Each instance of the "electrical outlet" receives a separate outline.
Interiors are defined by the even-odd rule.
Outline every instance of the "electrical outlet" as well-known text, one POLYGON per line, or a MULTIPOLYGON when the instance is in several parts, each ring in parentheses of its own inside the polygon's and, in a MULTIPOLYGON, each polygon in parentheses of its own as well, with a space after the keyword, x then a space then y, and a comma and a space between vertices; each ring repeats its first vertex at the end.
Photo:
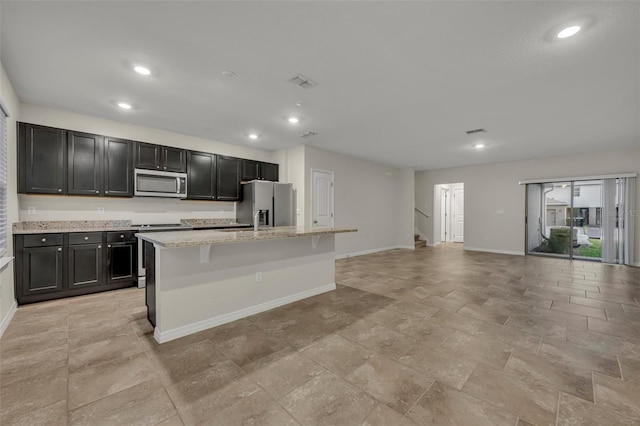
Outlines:
POLYGON ((103 213, 104 215, 105 211, 104 207, 99 207, 98 210, 98 214, 102 215, 103 213))
POLYGON ((263 279, 262 274, 262 272, 257 272, 256 275, 255 279, 256 283, 261 283, 263 279))
POLYGON ((36 208, 32 206, 28 207, 28 209, 27 214, 32 215, 36 214, 36 208))

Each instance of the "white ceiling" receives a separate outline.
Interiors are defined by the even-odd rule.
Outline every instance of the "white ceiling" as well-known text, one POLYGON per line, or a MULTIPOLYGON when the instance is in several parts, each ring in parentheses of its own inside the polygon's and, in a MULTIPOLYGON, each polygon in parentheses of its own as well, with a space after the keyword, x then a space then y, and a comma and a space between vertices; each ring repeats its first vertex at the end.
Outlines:
POLYGON ((270 149, 286 148, 305 143, 395 166, 428 169, 640 146, 640 4, 636 2, 223 2, 2 2, 0 58, 21 100, 230 143, 270 149), (558 30, 576 21, 587 28, 565 41, 554 38, 558 30), (298 72, 320 83, 314 89, 303 89, 286 82, 298 72), (481 152, 470 147, 480 138, 466 135, 464 130, 485 127, 489 133, 479 136, 489 145, 481 152), (133 63, 147 64, 155 72, 147 79, 130 71, 133 63), (136 109, 126 112, 114 106, 119 99, 131 102, 136 109), (285 121, 289 114, 298 114, 302 121, 294 127, 285 121), (259 142, 250 142, 246 135, 253 130, 261 135, 259 142), (307 130, 319 133, 305 140, 298 136, 307 130), (220 75, 226 69, 238 75, 230 80, 220 75))

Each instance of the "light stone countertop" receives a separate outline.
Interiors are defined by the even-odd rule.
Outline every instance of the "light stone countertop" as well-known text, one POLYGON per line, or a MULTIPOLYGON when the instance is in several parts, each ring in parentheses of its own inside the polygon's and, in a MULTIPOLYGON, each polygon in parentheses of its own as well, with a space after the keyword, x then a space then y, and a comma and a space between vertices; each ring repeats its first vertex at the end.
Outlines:
POLYGON ((170 231, 166 232, 143 233, 135 234, 139 238, 151 242, 158 246, 168 248, 174 248, 205 245, 212 244, 282 239, 308 236, 344 233, 357 232, 357 229, 349 228, 326 228, 285 226, 287 227, 262 228, 256 232, 252 229, 232 230, 227 231, 219 230, 170 231))
MULTIPOLYGON (((139 231, 141 225, 132 225, 130 220, 87 220, 85 221, 27 221, 14 223, 12 229, 12 234, 19 235, 57 233, 101 232, 110 231, 139 231)), ((217 228, 221 229, 235 227, 250 226, 250 224, 239 223, 225 219, 226 220, 214 219, 182 219, 181 223, 188 226, 197 227, 217 228)))

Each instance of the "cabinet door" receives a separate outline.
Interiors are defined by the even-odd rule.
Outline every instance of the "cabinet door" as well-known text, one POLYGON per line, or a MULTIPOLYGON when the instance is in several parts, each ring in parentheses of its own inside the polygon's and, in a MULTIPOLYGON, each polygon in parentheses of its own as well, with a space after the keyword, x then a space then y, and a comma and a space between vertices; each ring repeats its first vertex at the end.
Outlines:
POLYGON ((48 246, 42 247, 24 248, 22 254, 22 296, 26 296, 43 293, 57 292, 63 289, 63 246, 48 246))
POLYGON ((67 180, 67 193, 73 195, 99 195, 102 191, 102 159, 103 137, 97 135, 68 131, 67 136, 68 171, 67 180))
POLYGON ((178 172, 182 173, 186 172, 186 150, 177 148, 169 147, 164 146, 162 150, 163 152, 162 156, 163 158, 163 170, 173 172, 178 172))
POLYGON ((105 137, 104 144, 104 195, 110 196, 133 197, 133 161, 132 142, 130 141, 105 137))
POLYGON ((242 160, 242 165, 241 180, 254 180, 260 178, 260 162, 251 160, 242 160))
POLYGON ((260 163, 260 175, 262 180, 275 181, 279 181, 279 168, 278 164, 266 163, 260 163))
POLYGON ((135 147, 135 168, 158 170, 161 168, 161 162, 162 146, 148 143, 136 142, 135 147))
POLYGON ((108 284, 124 281, 131 281, 135 280, 137 269, 137 258, 136 243, 115 243, 107 245, 107 262, 106 269, 107 273, 106 282, 108 284))
POLYGON ((64 131, 59 129, 23 123, 19 123, 19 193, 66 194, 66 168, 64 131))
POLYGON ((215 199, 215 179, 216 173, 215 155, 207 153, 189 151, 187 155, 187 199, 210 200, 215 199))
POLYGON ((217 156, 217 199, 225 201, 235 201, 239 200, 241 196, 240 185, 240 173, 241 163, 240 159, 232 157, 217 156))
POLYGON ((68 248, 69 264, 68 277, 68 289, 83 287, 100 285, 104 283, 103 266, 103 259, 102 244, 83 244, 81 245, 70 245, 68 248))

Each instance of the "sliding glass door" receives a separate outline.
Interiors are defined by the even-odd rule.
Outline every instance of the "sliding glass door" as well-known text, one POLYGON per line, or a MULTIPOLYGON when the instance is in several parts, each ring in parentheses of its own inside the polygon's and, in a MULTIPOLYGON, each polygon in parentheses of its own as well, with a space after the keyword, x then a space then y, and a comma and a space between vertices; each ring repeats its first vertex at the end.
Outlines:
POLYGON ((534 183, 527 183, 526 236, 526 250, 528 254, 625 264, 633 263, 634 215, 638 215, 635 209, 636 177, 607 178, 601 179, 581 180, 534 183))
POLYGON ((527 250, 529 254, 536 254, 588 260, 600 260, 602 255, 602 210, 603 201, 602 180, 592 180, 588 181, 562 181, 527 185, 527 250))

